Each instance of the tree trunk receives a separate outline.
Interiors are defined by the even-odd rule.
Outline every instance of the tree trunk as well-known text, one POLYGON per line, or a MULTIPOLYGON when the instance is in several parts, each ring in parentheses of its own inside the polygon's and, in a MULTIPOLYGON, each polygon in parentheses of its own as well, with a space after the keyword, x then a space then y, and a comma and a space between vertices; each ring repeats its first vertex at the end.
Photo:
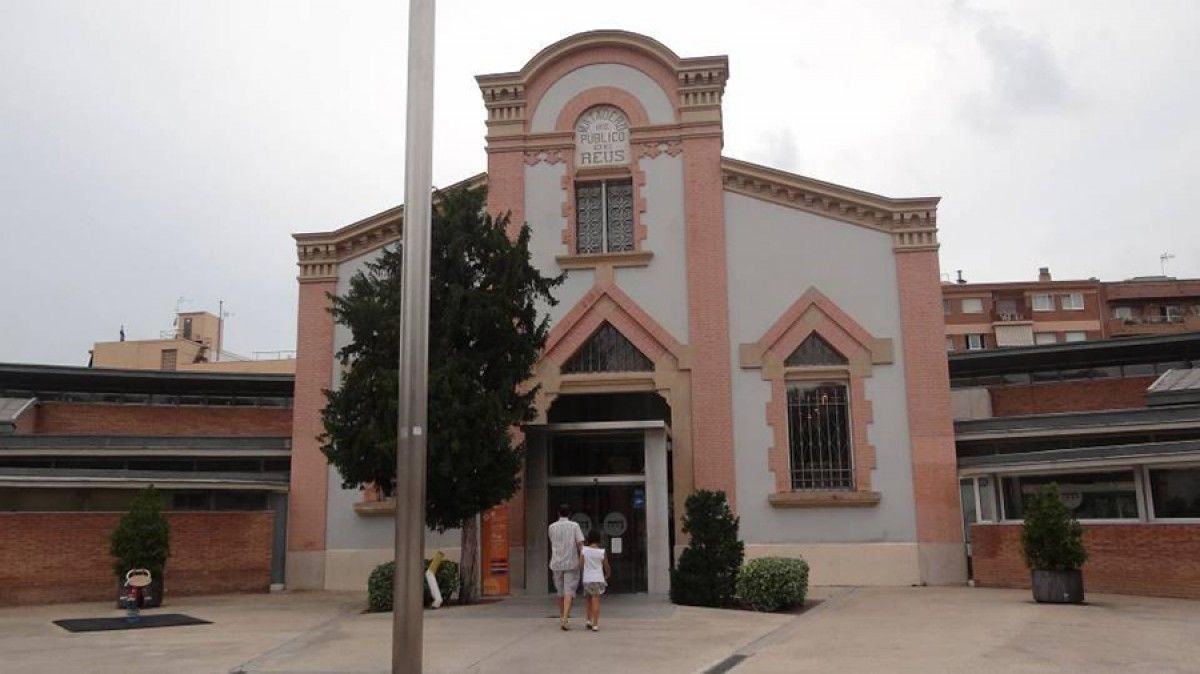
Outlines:
POLYGON ((479 520, 476 515, 467 519, 464 523, 461 530, 460 573, 460 603, 465 604, 475 603, 479 599, 480 591, 479 552, 479 520))

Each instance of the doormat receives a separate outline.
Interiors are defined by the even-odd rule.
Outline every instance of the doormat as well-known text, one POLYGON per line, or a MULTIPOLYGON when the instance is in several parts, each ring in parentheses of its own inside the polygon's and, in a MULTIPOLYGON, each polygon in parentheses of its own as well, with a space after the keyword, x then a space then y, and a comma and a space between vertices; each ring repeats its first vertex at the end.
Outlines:
POLYGON ((71 632, 84 632, 148 628, 193 625, 211 624, 211 621, 204 620, 181 614, 155 614, 151 615, 142 615, 139 620, 131 622, 124 617, 110 617, 55 620, 53 623, 71 632))

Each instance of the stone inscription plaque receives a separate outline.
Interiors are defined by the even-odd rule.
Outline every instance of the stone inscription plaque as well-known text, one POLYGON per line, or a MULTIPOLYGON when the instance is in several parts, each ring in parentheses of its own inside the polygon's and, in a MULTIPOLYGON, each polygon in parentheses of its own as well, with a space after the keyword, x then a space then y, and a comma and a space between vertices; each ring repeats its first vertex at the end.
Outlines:
POLYGON ((604 166, 619 166, 628 164, 630 157, 630 147, 628 119, 622 111, 614 106, 602 105, 590 109, 581 116, 575 127, 575 168, 584 168, 604 166))

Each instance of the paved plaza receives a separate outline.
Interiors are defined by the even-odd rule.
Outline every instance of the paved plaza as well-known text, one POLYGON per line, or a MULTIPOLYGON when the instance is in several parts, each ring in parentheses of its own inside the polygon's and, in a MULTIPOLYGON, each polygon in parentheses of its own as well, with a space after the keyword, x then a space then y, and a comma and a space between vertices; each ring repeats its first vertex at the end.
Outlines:
MULTIPOLYGON (((1200 602, 1093 594, 1086 606, 1039 606, 1030 602, 1027 591, 960 588, 815 588, 813 604, 802 613, 773 615, 672 606, 660 598, 639 596, 607 597, 600 633, 583 631, 579 617, 572 632, 559 632, 551 601, 517 598, 465 608, 455 607, 426 613, 426 672, 680 672, 733 671, 739 674, 757 672, 1200 672, 1200 602)), ((174 599, 159 612, 180 612, 213 621, 211 625, 127 631, 70 634, 49 622, 59 618, 120 615, 98 603, 0 609, 0 670, 18 672, 104 672, 307 673, 324 672, 380 673, 388 671, 391 615, 362 613, 365 600, 362 594, 321 592, 174 599)))

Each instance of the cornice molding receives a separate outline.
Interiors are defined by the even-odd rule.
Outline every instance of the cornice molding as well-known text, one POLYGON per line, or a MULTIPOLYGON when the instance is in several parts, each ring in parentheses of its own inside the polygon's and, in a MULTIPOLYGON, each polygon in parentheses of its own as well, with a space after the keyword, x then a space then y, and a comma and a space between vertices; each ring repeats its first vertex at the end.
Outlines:
POLYGON ((725 190, 891 234, 895 251, 929 250, 937 248, 936 208, 941 197, 890 198, 722 156, 722 182, 725 190))
POLYGON ((688 58, 682 58, 657 40, 637 33, 619 30, 596 30, 571 35, 541 50, 518 71, 480 75, 475 77, 485 104, 489 137, 507 137, 524 133, 527 119, 527 91, 529 84, 553 63, 581 51, 614 47, 628 49, 645 55, 662 63, 674 73, 677 91, 666 93, 672 96, 677 95, 680 120, 685 122, 702 121, 719 122, 721 118, 721 102, 729 73, 728 58, 723 55, 688 58))
MULTIPOLYGON (((338 265, 344 261, 372 251, 399 240, 403 231, 403 218, 404 206, 399 205, 330 232, 300 233, 292 235, 296 242, 300 282, 308 282, 336 279, 338 265)), ((464 187, 471 189, 487 184, 487 173, 481 173, 449 186, 446 190, 464 187)))

